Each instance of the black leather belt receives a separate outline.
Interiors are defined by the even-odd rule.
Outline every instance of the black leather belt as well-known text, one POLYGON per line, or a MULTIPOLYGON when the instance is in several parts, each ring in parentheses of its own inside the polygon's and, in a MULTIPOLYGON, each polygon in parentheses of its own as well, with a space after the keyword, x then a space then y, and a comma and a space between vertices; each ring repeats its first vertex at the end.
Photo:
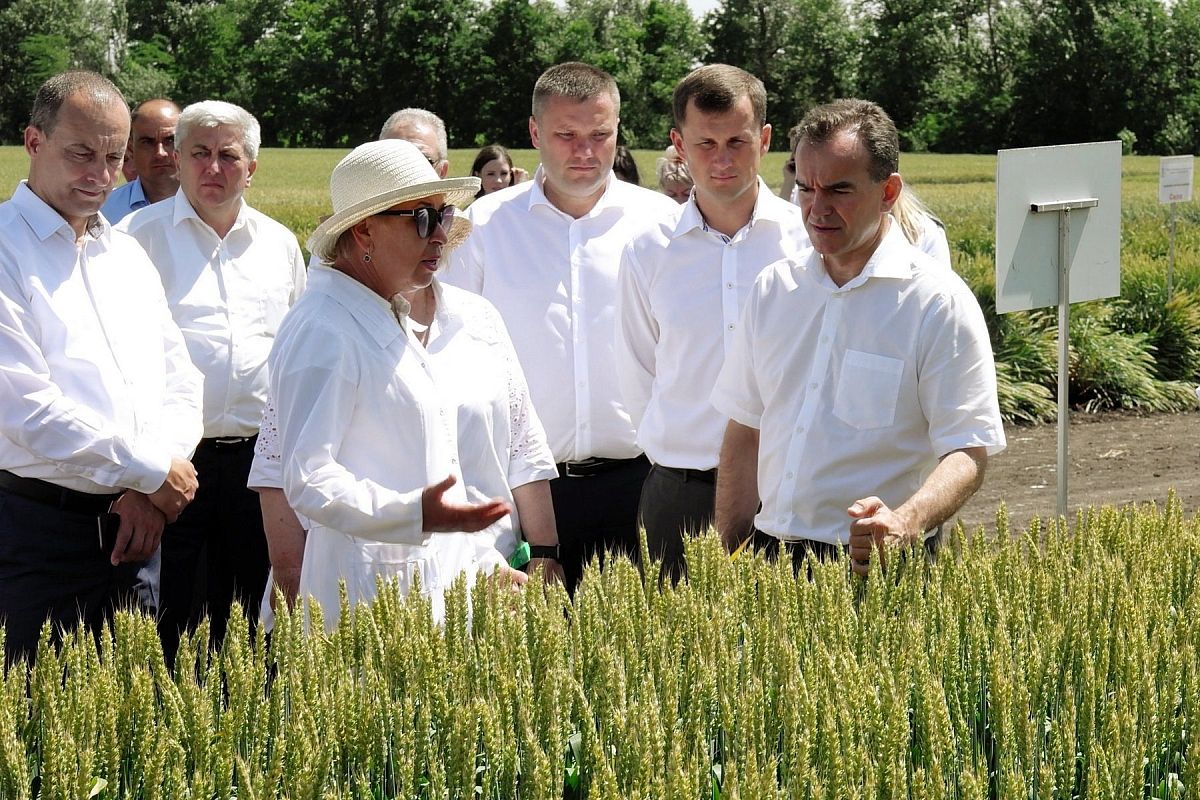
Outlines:
POLYGON ((657 469, 663 470, 676 476, 685 482, 696 481, 715 485, 717 477, 717 471, 715 468, 707 470, 702 470, 687 468, 675 468, 662 465, 655 465, 657 469))
POLYGON ((253 446, 258 436, 249 436, 247 437, 223 437, 205 438, 200 441, 200 446, 215 449, 236 449, 248 446, 253 446))
POLYGON ((557 463, 556 467, 560 478, 577 478, 592 477, 610 472, 625 467, 647 462, 646 456, 642 455, 635 458, 627 459, 615 459, 595 457, 583 460, 557 463))
POLYGON ((38 479, 20 477, 10 472, 0 470, 0 489, 13 495, 61 510, 83 514, 103 514, 122 493, 102 494, 95 494, 69 489, 38 479))

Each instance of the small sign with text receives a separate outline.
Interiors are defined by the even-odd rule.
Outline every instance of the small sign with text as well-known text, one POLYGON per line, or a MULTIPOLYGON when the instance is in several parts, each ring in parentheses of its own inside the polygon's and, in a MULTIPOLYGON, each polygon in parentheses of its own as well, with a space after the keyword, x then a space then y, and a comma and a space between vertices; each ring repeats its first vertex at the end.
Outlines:
POLYGON ((1190 202, 1192 197, 1194 157, 1190 155, 1164 157, 1160 159, 1159 202, 1163 204, 1190 202))

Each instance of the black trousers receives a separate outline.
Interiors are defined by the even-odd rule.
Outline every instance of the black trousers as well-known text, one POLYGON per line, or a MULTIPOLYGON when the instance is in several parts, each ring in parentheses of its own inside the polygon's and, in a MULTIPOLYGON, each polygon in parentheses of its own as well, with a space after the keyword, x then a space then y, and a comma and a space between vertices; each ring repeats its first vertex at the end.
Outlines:
POLYGON ((649 469, 649 462, 643 457, 618 462, 606 471, 584 477, 560 477, 550 482, 566 588, 573 593, 581 578, 583 567, 593 555, 602 555, 605 550, 621 551, 637 560, 639 548, 637 510, 641 489, 649 469))
MULTIPOLYGON (((783 542, 777 538, 754 528, 750 545, 755 552, 760 552, 769 560, 773 561, 778 558, 780 544, 790 554, 794 573, 799 574, 801 568, 805 567, 807 554, 812 553, 822 562, 848 557, 847 546, 806 539, 783 542)), ((925 538, 924 547, 927 559, 933 560, 941 546, 943 533, 941 527, 925 538)))
POLYGON ((63 634, 82 624, 95 635, 117 607, 131 607, 135 565, 124 564, 114 567, 110 564, 110 553, 100 548, 96 515, 62 510, 0 490, 0 614, 5 630, 5 665, 24 659, 33 660, 42 626, 49 619, 56 644, 61 641, 63 634))
POLYGON ((639 504, 639 518, 646 532, 650 557, 662 559, 661 577, 670 576, 674 582, 684 573, 684 538, 706 531, 714 522, 716 471, 685 470, 666 467, 656 464, 651 467, 643 486, 639 504))
POLYGON ((201 442, 192 460, 198 475, 199 487, 193 502, 185 508, 177 521, 167 527, 162 540, 161 561, 159 631, 168 665, 173 665, 181 632, 193 629, 207 613, 211 621, 211 645, 217 647, 223 641, 233 600, 237 598, 254 628, 267 579, 269 560, 258 494, 246 487, 254 449, 254 439, 225 446, 207 438, 201 442))

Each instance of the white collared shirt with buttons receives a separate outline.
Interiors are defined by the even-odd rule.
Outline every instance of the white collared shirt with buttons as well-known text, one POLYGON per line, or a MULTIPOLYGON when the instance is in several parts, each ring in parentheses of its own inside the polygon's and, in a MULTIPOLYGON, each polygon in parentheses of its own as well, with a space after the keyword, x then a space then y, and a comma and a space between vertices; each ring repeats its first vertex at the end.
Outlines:
MULTIPOLYGON (((513 489, 529 483, 558 476, 539 420, 530 401, 525 381, 502 320, 489 302, 471 292, 433 282, 437 297, 436 314, 429 330, 427 353, 438 367, 439 390, 451 401, 446 405, 456 409, 459 452, 465 492, 470 502, 483 502, 497 496, 513 504, 513 489)), ((269 397, 248 483, 250 487, 282 488, 282 469, 277 412, 269 397)), ((465 535, 477 555, 475 569, 486 569, 507 561, 520 540, 520 522, 515 510, 481 533, 465 535)), ((312 271, 327 270, 328 266, 318 265, 312 271)))
POLYGON ((639 456, 633 426, 617 385, 614 345, 616 328, 615 309, 621 249, 632 237, 674 210, 676 204, 666 196, 612 178, 593 209, 577 220, 552 205, 542 189, 544 176, 540 167, 532 180, 477 199, 466 212, 474 227, 465 244, 455 251, 442 281, 480 294, 495 305, 506 324, 527 379, 533 403, 543 423, 556 462, 600 457, 622 459, 639 456))
POLYGON ((749 223, 730 238, 706 227, 694 195, 673 214, 630 242, 624 250, 619 284, 617 356, 618 377, 623 396, 637 430, 637 442, 653 463, 678 468, 705 470, 716 468, 727 417, 714 409, 708 397, 732 344, 744 304, 759 273, 770 263, 805 252, 810 247, 799 208, 774 195, 760 177, 756 203, 749 223))
POLYGON ((301 251, 294 235, 286 228, 243 202, 233 226, 223 239, 200 218, 180 188, 174 197, 132 213, 117 226, 140 242, 159 271, 171 311, 186 340, 191 359, 204 375, 204 437, 246 437, 258 433, 267 389, 266 359, 281 321, 305 287, 306 273, 301 251))
POLYGON ((424 533, 421 499, 424 488, 454 474, 458 481, 445 493, 449 501, 466 502, 457 435, 455 399, 440 388, 435 362, 398 321, 390 303, 350 277, 334 269, 314 269, 307 290, 282 325, 270 358, 270 391, 277 409, 284 492, 291 507, 311 525, 305 546, 300 592, 321 602, 328 624, 336 623, 339 581, 344 579, 351 604, 374 597, 376 576, 397 579, 406 593, 417 576, 430 596, 439 596, 444 574, 432 539, 445 535, 424 533))
POLYGON ((997 400, 995 369, 987 329, 977 301, 962 280, 910 245, 893 224, 859 275, 839 288, 827 275, 820 256, 813 251, 803 262, 784 260, 770 266, 760 275, 745 309, 742 326, 711 396, 714 406, 734 421, 759 430, 758 485, 762 507, 755 520, 756 528, 779 538, 844 543, 849 539, 848 505, 874 494, 894 509, 912 496, 943 455, 964 448, 983 447, 992 455, 1006 446, 997 400))
POLYGON ((0 433, 0 468, 24 477, 41 479, 77 491, 103 495, 127 487, 147 494, 159 489, 166 477, 172 458, 189 458, 201 436, 201 375, 190 362, 181 332, 171 318, 156 271, 139 244, 97 217, 95 230, 78 241, 69 223, 21 182, 10 200, 0 205, 0 433))

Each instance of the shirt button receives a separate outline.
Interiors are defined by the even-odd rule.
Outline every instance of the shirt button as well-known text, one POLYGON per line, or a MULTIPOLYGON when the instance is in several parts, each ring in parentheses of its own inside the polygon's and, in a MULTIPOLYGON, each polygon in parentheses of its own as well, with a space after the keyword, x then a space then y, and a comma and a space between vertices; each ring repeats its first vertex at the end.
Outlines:
POLYGON ((801 434, 805 432, 805 426, 801 426, 797 428, 797 433, 801 434))
POLYGON ((785 473, 785 478, 789 479, 789 480, 794 478, 794 473, 790 472, 785 473))
POLYGON ((728 329, 730 330, 734 330, 735 329, 735 325, 731 323, 731 324, 728 325, 728 329))
POLYGON ((733 284, 730 282, 726 284, 726 288, 732 289, 733 288, 733 284))
POLYGON ((450 460, 450 463, 456 465, 458 462, 457 458, 452 457, 450 460))
POLYGON ((816 382, 812 382, 809 384, 809 388, 814 390, 818 388, 819 384, 816 382))

